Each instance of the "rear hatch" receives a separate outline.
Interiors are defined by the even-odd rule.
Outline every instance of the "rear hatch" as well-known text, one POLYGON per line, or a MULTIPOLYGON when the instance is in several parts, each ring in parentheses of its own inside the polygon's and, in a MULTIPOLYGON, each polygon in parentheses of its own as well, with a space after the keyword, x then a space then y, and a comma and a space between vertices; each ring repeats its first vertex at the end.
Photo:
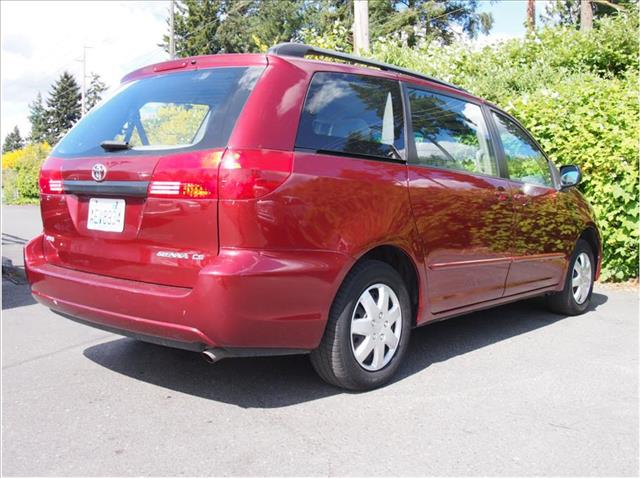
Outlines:
POLYGON ((40 179, 41 201, 47 260, 56 265, 92 273, 140 281, 186 287, 193 286, 201 269, 218 255, 217 209, 218 193, 218 164, 240 111, 264 66, 231 66, 155 74, 135 79, 124 84, 109 98, 87 115, 61 140, 43 166, 40 179))

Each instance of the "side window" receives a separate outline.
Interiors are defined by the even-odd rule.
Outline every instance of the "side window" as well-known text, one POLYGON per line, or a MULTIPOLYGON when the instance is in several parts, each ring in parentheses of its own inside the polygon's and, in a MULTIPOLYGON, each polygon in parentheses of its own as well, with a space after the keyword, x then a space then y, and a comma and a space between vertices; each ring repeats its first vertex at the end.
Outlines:
POLYGON ((302 114, 296 140, 296 147, 329 152, 358 154, 370 156, 399 159, 404 149, 404 130, 402 104, 399 84, 395 81, 351 74, 321 72, 315 74, 311 82, 302 114))
POLYGON ((447 96, 415 88, 408 88, 414 139, 419 163, 426 165, 489 175, 498 176, 496 161, 491 149, 488 131, 483 118, 481 108, 477 105, 447 96))
POLYGON ((548 162, 540 150, 529 137, 516 123, 500 114, 493 111, 493 115, 503 147, 506 161, 508 166, 509 178, 527 183, 549 187, 554 187, 548 162))

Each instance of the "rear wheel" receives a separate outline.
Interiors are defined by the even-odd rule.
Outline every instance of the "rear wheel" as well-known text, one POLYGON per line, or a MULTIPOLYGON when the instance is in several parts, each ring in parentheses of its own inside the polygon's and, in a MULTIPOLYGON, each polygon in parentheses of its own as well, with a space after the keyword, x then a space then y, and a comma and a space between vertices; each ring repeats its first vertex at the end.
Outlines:
POLYGON ((344 281, 332 305, 325 333, 318 349, 314 350, 311 355, 312 364, 320 376, 330 384, 353 390, 366 390, 379 387, 389 380, 398 368, 407 348, 411 325, 411 309, 408 292, 400 275, 390 266, 384 262, 370 260, 357 264, 344 281))
POLYGON ((565 283, 564 289, 560 292, 549 295, 547 301, 550 309, 554 312, 565 315, 578 315, 584 313, 589 306, 594 282, 595 265, 593 252, 589 243, 581 239, 577 243, 575 248, 572 254, 565 283))

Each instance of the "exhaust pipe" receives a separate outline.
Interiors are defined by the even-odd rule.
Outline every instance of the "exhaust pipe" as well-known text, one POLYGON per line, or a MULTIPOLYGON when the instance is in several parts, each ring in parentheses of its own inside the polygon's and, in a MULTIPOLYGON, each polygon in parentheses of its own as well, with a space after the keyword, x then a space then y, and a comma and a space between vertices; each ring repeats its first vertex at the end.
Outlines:
POLYGON ((228 353, 221 349, 205 349, 201 354, 204 360, 209 363, 213 364, 224 358, 228 357, 228 353))

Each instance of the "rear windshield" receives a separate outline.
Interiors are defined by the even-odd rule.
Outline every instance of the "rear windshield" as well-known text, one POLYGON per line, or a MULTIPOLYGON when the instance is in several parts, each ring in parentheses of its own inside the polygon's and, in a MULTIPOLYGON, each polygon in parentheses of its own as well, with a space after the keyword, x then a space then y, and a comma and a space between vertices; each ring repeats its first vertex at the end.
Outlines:
POLYGON ((132 155, 167 150, 224 147, 243 106, 264 67, 228 67, 173 73, 145 78, 124 84, 114 94, 91 111, 59 142, 51 154, 57 157, 96 156, 115 153, 106 151, 99 145, 105 141, 128 142, 131 149, 117 152, 118 155, 132 155))

